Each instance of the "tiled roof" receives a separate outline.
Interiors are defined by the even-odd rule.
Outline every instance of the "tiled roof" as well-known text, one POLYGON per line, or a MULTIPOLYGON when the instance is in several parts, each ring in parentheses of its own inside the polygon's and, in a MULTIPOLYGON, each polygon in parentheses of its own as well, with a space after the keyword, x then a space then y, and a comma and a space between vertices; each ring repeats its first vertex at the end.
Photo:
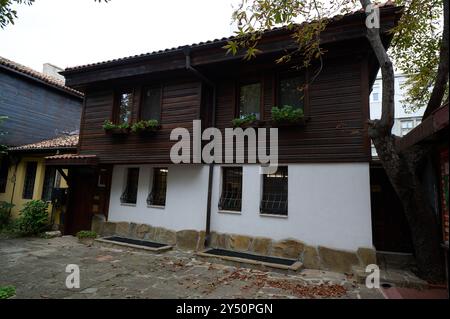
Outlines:
POLYGON ((0 68, 2 67, 23 75, 45 84, 76 96, 83 97, 83 93, 80 92, 66 86, 65 86, 64 82, 56 78, 34 70, 30 68, 23 65, 0 56, 0 68))
POLYGON ((77 133, 72 135, 66 135, 58 137, 53 139, 41 141, 36 143, 12 147, 7 150, 11 151, 17 151, 40 150, 48 150, 57 149, 70 148, 75 149, 78 144, 79 136, 77 133))
POLYGON ((47 159, 92 159, 96 158, 96 155, 91 155, 69 154, 57 154, 59 155, 48 156, 44 158, 47 159))
MULTIPOLYGON (((229 37, 224 37, 220 39, 209 40, 204 42, 194 43, 189 45, 185 45, 157 51, 115 59, 94 63, 83 65, 67 68, 63 71, 66 72, 77 71, 96 67, 100 66, 104 66, 136 59, 165 54, 181 50, 187 47, 192 48, 196 48, 213 44, 217 44, 235 39, 235 36, 231 36, 229 37)), ((364 12, 363 8, 355 11, 341 15, 336 15, 329 19, 332 21, 338 21, 344 17, 345 17, 364 12)), ((380 8, 395 7, 395 4, 390 0, 376 6, 380 8)), ((279 30, 287 29, 286 27, 276 27, 264 32, 280 31, 279 30)))

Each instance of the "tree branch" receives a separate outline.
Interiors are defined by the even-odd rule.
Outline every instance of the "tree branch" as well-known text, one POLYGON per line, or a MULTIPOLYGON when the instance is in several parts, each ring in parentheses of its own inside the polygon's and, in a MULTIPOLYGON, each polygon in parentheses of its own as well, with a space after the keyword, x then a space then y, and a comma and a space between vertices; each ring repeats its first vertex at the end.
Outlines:
POLYGON ((449 78, 449 13, 449 0, 443 0, 444 11, 444 25, 439 57, 439 64, 436 78, 434 86, 432 91, 431 96, 424 114, 423 119, 426 119, 431 113, 442 105, 442 100, 443 100, 449 78))
MULTIPOLYGON (((375 27, 369 28, 368 26, 366 35, 379 63, 382 74, 382 111, 381 118, 378 122, 377 125, 383 132, 386 136, 390 134, 394 123, 394 95, 395 91, 394 84, 394 73, 392 63, 381 40, 379 29, 375 27)), ((359 0, 365 12, 367 7, 372 4, 370 0, 359 0)), ((370 14, 366 13, 367 17, 370 14)))

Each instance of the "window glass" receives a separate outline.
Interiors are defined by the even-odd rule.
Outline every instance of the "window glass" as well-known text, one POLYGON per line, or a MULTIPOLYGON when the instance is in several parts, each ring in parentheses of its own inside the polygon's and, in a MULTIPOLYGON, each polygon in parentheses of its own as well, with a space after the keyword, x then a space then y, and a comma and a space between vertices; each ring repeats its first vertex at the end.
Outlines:
POLYGON ((131 91, 120 92, 118 99, 118 122, 117 124, 129 123, 131 119, 131 113, 132 107, 133 95, 131 91))
POLYGON ((23 193, 22 198, 25 199, 31 199, 33 198, 35 179, 36 178, 37 162, 27 162, 26 165, 26 170, 24 182, 23 193))
POLYGON ((260 118, 260 114, 261 92, 261 87, 260 83, 254 83, 250 84, 241 85, 240 88, 239 104, 240 118, 247 115, 254 114, 258 120, 260 118))
POLYGON ((222 176, 222 192, 221 197, 219 203, 219 209, 222 210, 240 211, 242 202, 242 167, 224 167, 222 176))
POLYGON ((153 173, 153 177, 152 190, 147 199, 147 204, 150 205, 161 206, 165 206, 166 200, 167 179, 168 169, 166 168, 154 168, 153 173))
POLYGON ((136 204, 137 200, 138 185, 139 175, 139 168, 128 168, 127 173, 126 184, 125 189, 121 197, 121 203, 132 204, 136 204))
POLYGON ((44 180, 43 187, 42 195, 41 199, 44 201, 50 201, 51 199, 52 192, 55 185, 56 169, 52 167, 46 167, 45 170, 44 180))
POLYGON ((280 79, 279 83, 278 98, 278 107, 288 106, 292 106, 294 108, 299 108, 304 109, 304 90, 303 88, 304 82, 300 76, 296 77, 292 77, 288 78, 280 79))
POLYGON ((160 121, 161 103, 161 87, 155 87, 151 88, 143 88, 143 96, 141 108, 141 120, 149 120, 154 119, 160 121))
POLYGON ((263 175, 263 191, 261 204, 260 208, 260 212, 267 214, 287 215, 288 211, 288 167, 278 167, 277 171, 273 174, 267 174, 263 175))

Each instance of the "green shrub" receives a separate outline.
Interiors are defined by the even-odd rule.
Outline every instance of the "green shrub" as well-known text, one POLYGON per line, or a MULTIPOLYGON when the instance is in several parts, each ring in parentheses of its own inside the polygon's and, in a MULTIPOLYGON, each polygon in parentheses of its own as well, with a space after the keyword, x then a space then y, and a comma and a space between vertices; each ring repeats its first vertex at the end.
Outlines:
POLYGON ((19 232, 24 235, 31 235, 36 234, 43 231, 48 225, 48 203, 41 200, 33 200, 26 203, 20 212, 20 216, 17 221, 17 227, 19 232))
POLYGON ((0 299, 7 299, 15 295, 16 294, 16 290, 14 286, 0 286, 0 299))
POLYGON ((257 119, 255 114, 248 114, 248 115, 241 116, 243 117, 233 119, 232 122, 233 127, 241 127, 245 125, 248 125, 253 123, 256 122, 257 119))
POLYGON ((286 105, 281 108, 275 107, 272 108, 272 118, 275 122, 279 123, 283 122, 292 123, 298 122, 299 120, 303 118, 304 114, 303 115, 303 110, 298 108, 293 108, 292 106, 286 105))
POLYGON ((133 124, 131 127, 131 131, 135 133, 143 131, 149 131, 158 129, 159 123, 157 120, 152 119, 150 120, 142 120, 133 124))
POLYGON ((0 201, 0 229, 8 225, 10 221, 10 214, 11 208, 12 208, 16 205, 3 201, 0 201))
POLYGON ((84 231, 80 231, 76 234, 77 238, 81 239, 84 238, 95 238, 97 237, 97 233, 95 231, 91 231, 85 230, 84 231))
POLYGON ((130 124, 126 122, 127 123, 115 124, 109 120, 105 120, 102 126, 105 131, 107 131, 115 129, 128 129, 130 128, 130 124))

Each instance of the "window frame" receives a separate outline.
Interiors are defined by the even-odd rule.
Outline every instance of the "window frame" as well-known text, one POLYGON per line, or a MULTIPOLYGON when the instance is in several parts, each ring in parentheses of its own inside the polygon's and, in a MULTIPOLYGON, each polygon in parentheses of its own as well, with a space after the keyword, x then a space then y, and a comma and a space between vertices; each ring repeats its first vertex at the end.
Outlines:
POLYGON ((272 102, 273 106, 277 106, 280 107, 279 103, 280 99, 280 81, 284 79, 292 78, 297 77, 303 77, 305 84, 307 84, 304 89, 303 106, 303 114, 305 119, 309 117, 310 111, 310 89, 308 83, 309 77, 309 73, 308 69, 300 71, 284 70, 277 72, 274 77, 273 94, 273 100, 272 102))
POLYGON ((278 174, 281 168, 286 171, 281 174, 285 175, 286 183, 286 199, 284 200, 285 204, 285 211, 281 208, 275 209, 271 208, 270 210, 262 207, 265 200, 266 186, 266 180, 268 175, 274 175, 272 174, 263 174, 261 181, 261 188, 260 211, 260 215, 268 216, 283 217, 288 217, 289 214, 288 205, 289 179, 289 169, 287 165, 279 165, 275 174, 278 174))
POLYGON ((2 156, 4 157, 0 159, 0 193, 6 193, 7 186, 8 182, 9 172, 10 161, 8 156, 2 156))
POLYGON ((34 196, 34 190, 36 182, 38 163, 37 161, 26 161, 25 164, 25 173, 23 181, 22 195, 22 199, 28 200, 32 200, 34 196), (34 170, 34 175, 32 178, 32 186, 31 193, 30 195, 26 193, 27 181, 28 177, 29 179, 28 172, 28 168, 30 164, 34 164, 35 165, 34 170))
POLYGON ((150 207, 156 207, 163 208, 166 206, 167 200, 167 196, 168 176, 168 167, 153 167, 152 170, 152 179, 151 188, 147 197, 147 206, 150 207), (158 203, 153 202, 154 200, 154 194, 156 187, 156 175, 157 177, 156 171, 161 172, 161 170, 166 170, 165 174, 165 178, 164 203, 162 204, 158 202, 158 203))
POLYGON ((243 177, 244 173, 243 168, 242 166, 223 166, 222 165, 221 170, 220 194, 218 205, 218 211, 221 212, 229 212, 238 214, 241 213, 242 209, 243 186, 243 177), (233 169, 240 169, 241 174, 240 175, 240 198, 236 200, 240 200, 240 203, 238 207, 236 207, 240 209, 235 209, 228 207, 224 206, 224 201, 225 201, 224 197, 225 187, 225 176, 226 176, 225 172, 226 170, 230 170, 233 169))
POLYGON ((111 116, 111 122, 118 125, 119 125, 124 123, 119 122, 120 114, 120 105, 121 95, 122 95, 128 92, 132 95, 130 110, 130 115, 127 122, 129 124, 131 124, 133 119, 135 100, 135 90, 136 92, 135 88, 131 87, 123 87, 121 88, 115 89, 113 92, 113 106, 111 116))
POLYGON ((139 104, 138 117, 139 121, 144 120, 142 117, 143 112, 144 94, 146 89, 159 89, 160 93, 159 106, 159 118, 157 119, 159 123, 161 123, 162 115, 163 94, 163 84, 147 84, 149 85, 144 85, 140 87, 139 101, 138 106, 139 104))
POLYGON ((259 119, 256 121, 264 121, 264 76, 256 76, 254 77, 249 77, 243 80, 236 81, 235 88, 235 96, 234 100, 235 104, 234 111, 234 118, 240 118, 240 101, 241 87, 247 85, 256 84, 260 84, 259 112, 259 119))
POLYGON ((55 189, 55 185, 57 178, 57 171, 54 167, 48 166, 45 167, 44 176, 42 190, 41 196, 41 200, 48 202, 51 201, 53 190, 54 187, 55 189), (49 186, 47 185, 51 185, 49 193, 49 199, 43 197, 47 195, 46 192, 48 189, 46 190, 46 186, 49 186), (46 183, 47 181, 47 177, 51 178, 52 183, 50 184, 46 183), (53 172, 53 174, 51 175, 47 175, 48 172, 53 172))
POLYGON ((120 201, 121 205, 130 206, 136 206, 139 192, 139 183, 140 167, 126 167, 125 181, 122 193, 120 197, 120 201), (127 201, 127 198, 128 194, 126 194, 130 185, 129 184, 130 170, 133 170, 131 169, 135 169, 137 170, 136 191, 136 197, 135 202, 133 202, 127 201))

